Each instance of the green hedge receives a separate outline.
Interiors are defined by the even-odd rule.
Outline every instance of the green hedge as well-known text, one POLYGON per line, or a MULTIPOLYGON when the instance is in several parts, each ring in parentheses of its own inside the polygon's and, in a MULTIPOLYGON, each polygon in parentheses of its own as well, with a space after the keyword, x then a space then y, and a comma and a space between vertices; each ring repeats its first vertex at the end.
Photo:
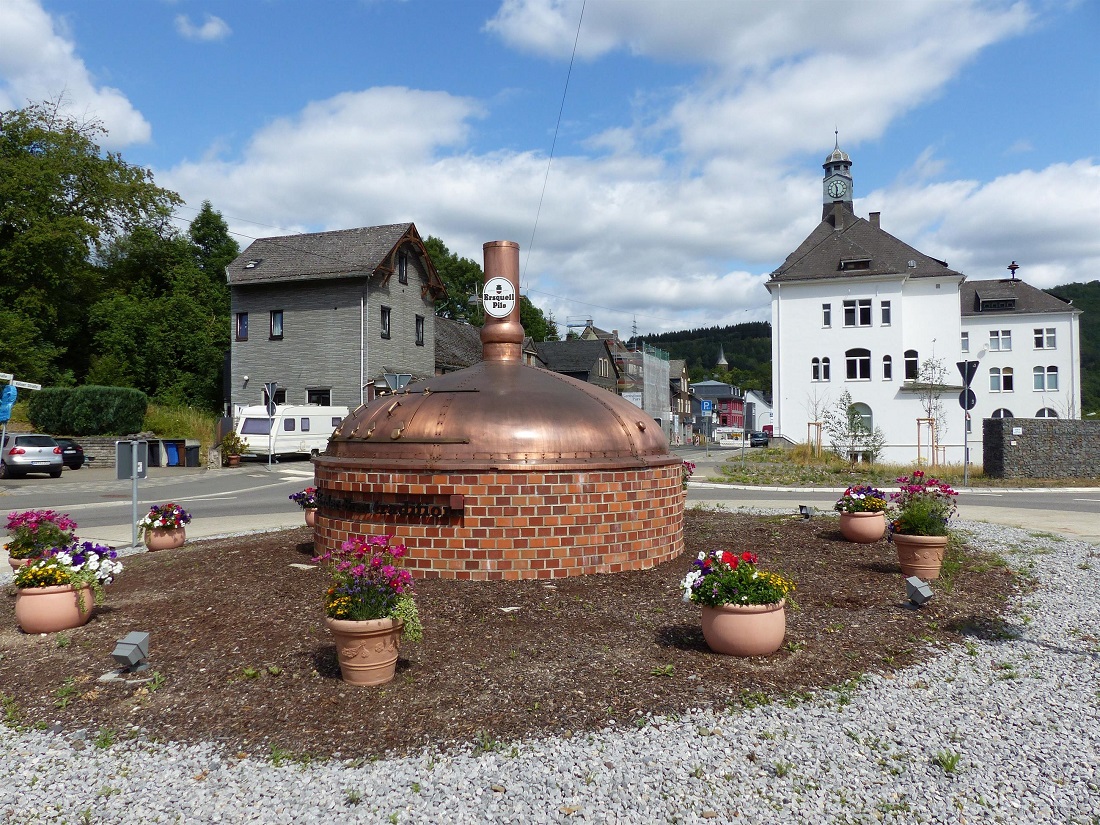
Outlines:
POLYGON ((40 432, 78 436, 134 434, 141 430, 148 405, 148 398, 144 392, 130 388, 95 386, 85 386, 76 388, 48 388, 32 393, 29 398, 28 416, 33 426, 40 432))

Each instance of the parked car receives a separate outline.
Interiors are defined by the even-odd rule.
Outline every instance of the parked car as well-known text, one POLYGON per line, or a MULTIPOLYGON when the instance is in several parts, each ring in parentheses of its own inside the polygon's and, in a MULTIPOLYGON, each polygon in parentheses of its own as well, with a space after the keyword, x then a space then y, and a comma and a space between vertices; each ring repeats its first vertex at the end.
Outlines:
POLYGON ((11 478, 23 476, 29 473, 47 473, 52 477, 56 478, 61 476, 63 469, 62 449, 51 436, 43 434, 31 434, 14 433, 6 435, 3 446, 0 450, 0 478, 11 478))
POLYGON ((73 469, 80 469, 85 462, 83 447, 71 439, 55 437, 55 440, 62 449, 63 466, 73 469))
POLYGON ((750 433, 749 440, 750 447, 768 447, 770 440, 768 434, 762 431, 754 431, 750 433))

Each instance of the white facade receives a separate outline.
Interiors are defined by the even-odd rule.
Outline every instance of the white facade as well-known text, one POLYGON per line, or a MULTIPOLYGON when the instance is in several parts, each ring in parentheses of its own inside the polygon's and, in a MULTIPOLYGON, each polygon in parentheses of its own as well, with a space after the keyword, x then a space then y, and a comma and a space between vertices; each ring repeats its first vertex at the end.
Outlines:
POLYGON ((885 444, 878 460, 894 463, 963 463, 965 444, 972 464, 980 464, 983 417, 1081 417, 1079 310, 1015 278, 1015 262, 1010 280, 973 281, 881 230, 878 212, 863 220, 852 212, 850 160, 838 147, 825 162, 823 219, 818 226, 772 275, 766 286, 771 294, 774 435, 795 443, 818 441, 828 448, 831 441, 821 424, 847 391, 867 426, 881 431, 885 444), (964 383, 957 362, 978 361, 971 387, 977 400, 968 424, 960 399, 964 383), (938 410, 929 415, 929 391, 920 370, 931 359, 944 369, 938 385, 938 410))

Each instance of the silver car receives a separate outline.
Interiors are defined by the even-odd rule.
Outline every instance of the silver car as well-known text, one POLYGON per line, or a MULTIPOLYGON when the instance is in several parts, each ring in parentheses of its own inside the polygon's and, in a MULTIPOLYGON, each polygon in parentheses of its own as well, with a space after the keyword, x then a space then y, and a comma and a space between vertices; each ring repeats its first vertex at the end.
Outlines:
POLYGON ((23 476, 29 473, 46 473, 55 478, 62 476, 63 464, 62 449, 51 436, 42 434, 8 433, 6 437, 0 455, 0 478, 13 478, 23 476))

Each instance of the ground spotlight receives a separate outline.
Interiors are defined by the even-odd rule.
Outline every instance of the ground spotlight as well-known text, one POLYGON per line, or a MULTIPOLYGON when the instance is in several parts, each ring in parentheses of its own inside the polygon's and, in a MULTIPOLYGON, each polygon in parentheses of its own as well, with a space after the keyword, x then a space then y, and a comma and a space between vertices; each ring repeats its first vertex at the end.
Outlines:
POLYGON ((134 631, 129 633, 126 637, 116 642, 116 646, 112 652, 112 657, 121 668, 130 672, 134 672, 148 667, 147 660, 148 656, 149 636, 147 632, 134 631))
POLYGON ((810 519, 814 513, 814 509, 812 506, 804 505, 799 505, 799 513, 803 519, 810 519))
POLYGON ((933 592, 930 586, 926 582, 915 576, 906 578, 906 586, 907 596, 910 602, 919 607, 932 598, 933 592))

